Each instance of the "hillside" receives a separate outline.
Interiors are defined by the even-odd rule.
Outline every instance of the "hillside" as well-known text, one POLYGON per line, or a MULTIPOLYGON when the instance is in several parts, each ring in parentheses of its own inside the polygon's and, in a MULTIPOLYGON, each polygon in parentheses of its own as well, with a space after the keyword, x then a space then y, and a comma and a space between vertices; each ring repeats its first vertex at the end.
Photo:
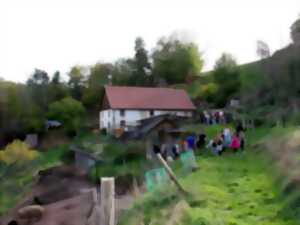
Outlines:
POLYGON ((200 168, 198 171, 188 174, 183 174, 179 164, 173 165, 176 170, 176 174, 180 177, 180 181, 189 192, 192 195, 186 199, 181 198, 176 194, 176 190, 171 186, 162 187, 154 192, 146 194, 143 198, 137 201, 134 208, 125 216, 122 225, 137 224, 170 225, 174 224, 187 225, 216 225, 220 224, 241 225, 251 225, 255 224, 274 225, 296 225, 300 223, 295 216, 298 208, 289 208, 291 201, 291 196, 288 197, 283 191, 283 187, 278 181, 278 176, 274 176, 275 168, 270 165, 270 156, 265 152, 266 148, 253 143, 261 143, 268 134, 272 133, 271 137, 277 137, 273 135, 283 132, 277 129, 272 131, 270 129, 262 128, 247 133, 247 138, 252 144, 247 147, 246 152, 236 154, 228 153, 221 157, 214 157, 206 153, 202 154, 197 157, 197 162, 200 168))

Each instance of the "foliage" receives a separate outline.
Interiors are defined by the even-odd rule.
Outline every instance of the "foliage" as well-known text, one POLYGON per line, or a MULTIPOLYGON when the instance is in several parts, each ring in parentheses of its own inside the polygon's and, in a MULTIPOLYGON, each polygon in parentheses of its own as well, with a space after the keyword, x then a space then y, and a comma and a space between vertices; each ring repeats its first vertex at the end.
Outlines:
POLYGON ((130 84, 137 86, 149 86, 153 85, 153 78, 147 50, 145 49, 145 45, 144 41, 141 37, 137 37, 135 41, 135 55, 133 61, 133 66, 134 64, 132 76, 130 80, 130 84))
POLYGON ((117 141, 109 140, 104 144, 104 149, 101 155, 101 159, 105 162, 97 164, 90 172, 89 175, 92 181, 98 181, 100 176, 112 176, 116 177, 124 175, 131 175, 135 177, 143 177, 147 163, 145 157, 145 146, 143 142, 137 141, 130 141, 125 145, 117 141))
POLYGON ((218 87, 214 82, 213 84, 212 82, 205 85, 200 86, 199 90, 199 94, 196 95, 200 97, 199 98, 203 99, 208 102, 213 102, 215 99, 216 95, 218 92, 218 87))
POLYGON ((87 80, 87 87, 83 92, 82 101, 83 103, 91 108, 97 108, 101 107, 100 102, 104 94, 104 85, 108 84, 108 76, 110 73, 112 65, 108 64, 105 64, 97 63, 90 68, 90 73, 87 80))
POLYGON ((112 73, 113 80, 113 84, 118 85, 132 85, 131 83, 132 78, 132 74, 134 70, 134 60, 129 58, 128 59, 122 58, 120 59, 118 59, 113 66, 112 73))
POLYGON ((85 111, 84 107, 83 107, 82 103, 70 97, 68 97, 53 103, 49 106, 48 117, 50 119, 58 120, 58 121, 62 122, 64 127, 68 133, 72 133, 78 131, 79 127, 80 129, 81 121, 82 117, 85 111))
POLYGON ((24 161, 30 161, 34 159, 38 156, 38 153, 34 150, 30 149, 26 143, 19 140, 15 140, 15 141, 8 145, 6 147, 4 150, 0 151, 0 161, 1 161, 9 165, 15 163, 21 163, 24 161))
POLYGON ((239 91, 240 85, 240 74, 235 61, 233 57, 231 55, 227 54, 223 54, 220 59, 216 61, 214 73, 213 72, 214 81, 218 87, 218 91, 216 97, 216 102, 218 106, 224 106, 227 102, 233 95, 239 91))
POLYGON ((152 56, 153 60, 153 65, 154 75, 158 78, 162 78, 166 80, 169 84, 180 83, 185 82, 188 76, 198 75, 202 69, 203 63, 202 59, 197 46, 193 43, 185 43, 175 39, 175 40, 171 38, 167 39, 163 39, 159 40, 152 56))
POLYGON ((71 94, 74 99, 79 100, 82 98, 82 95, 84 87, 84 81, 85 83, 84 77, 84 73, 86 69, 86 68, 82 66, 76 65, 71 68, 69 74, 68 72, 69 78, 69 79, 68 83, 70 87, 71 91, 71 94))
POLYGON ((49 81, 49 77, 46 71, 35 69, 35 70, 31 77, 28 79, 27 84, 29 91, 30 95, 35 103, 43 110, 47 110, 47 108, 49 100, 49 96, 48 91, 49 93, 48 87, 49 81))
POLYGON ((34 175, 40 170, 49 168, 57 165, 62 163, 63 158, 65 154, 68 150, 67 146, 61 146, 55 149, 51 149, 48 151, 37 155, 34 160, 27 161, 23 161, 20 163, 14 163, 9 165, 0 163, 0 197, 1 201, 0 208, 0 215, 2 215, 15 206, 24 196, 24 195, 32 192, 32 185, 34 182, 34 175))
POLYGON ((66 85, 62 82, 60 72, 58 71, 56 71, 53 75, 52 79, 49 85, 49 94, 50 102, 58 101, 59 100, 63 98, 68 96, 69 95, 69 91, 66 85))

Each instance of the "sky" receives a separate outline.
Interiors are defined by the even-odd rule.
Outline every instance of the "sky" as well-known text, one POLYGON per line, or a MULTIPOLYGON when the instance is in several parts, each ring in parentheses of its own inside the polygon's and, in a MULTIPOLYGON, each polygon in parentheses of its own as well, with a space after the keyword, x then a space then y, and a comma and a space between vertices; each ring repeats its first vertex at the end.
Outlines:
POLYGON ((219 56, 224 52, 232 53, 240 64, 257 60, 256 49, 256 40, 262 40, 268 43, 272 53, 290 43, 290 26, 298 17, 300 13, 300 0, 294 0, 140 0, 4 0, 0 0, 0 76, 6 80, 25 82, 35 68, 46 70, 51 76, 57 69, 66 75, 72 65, 88 65, 98 62, 112 62, 122 57, 132 57, 134 53, 134 41, 137 36, 141 36, 145 41, 147 49, 151 52, 160 37, 169 35, 175 32, 196 43, 202 53, 205 62, 204 70, 210 70, 219 56))

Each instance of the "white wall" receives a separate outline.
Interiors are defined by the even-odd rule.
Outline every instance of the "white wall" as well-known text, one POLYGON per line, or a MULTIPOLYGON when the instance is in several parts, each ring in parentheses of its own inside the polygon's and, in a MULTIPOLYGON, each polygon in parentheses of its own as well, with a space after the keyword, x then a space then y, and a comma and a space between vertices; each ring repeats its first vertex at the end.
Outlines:
MULTIPOLYGON (((124 110, 124 115, 121 115, 121 110, 117 110, 107 109, 109 110, 104 110, 100 112, 100 129, 106 128, 109 131, 120 128, 121 121, 124 120, 126 124, 126 126, 136 126, 138 125, 137 121, 143 119, 145 119, 151 117, 151 111, 149 110, 124 110)), ((179 116, 184 116, 191 117, 192 115, 192 111, 169 111, 156 110, 152 111, 154 112, 153 116, 161 115, 166 114, 173 114, 179 116)))

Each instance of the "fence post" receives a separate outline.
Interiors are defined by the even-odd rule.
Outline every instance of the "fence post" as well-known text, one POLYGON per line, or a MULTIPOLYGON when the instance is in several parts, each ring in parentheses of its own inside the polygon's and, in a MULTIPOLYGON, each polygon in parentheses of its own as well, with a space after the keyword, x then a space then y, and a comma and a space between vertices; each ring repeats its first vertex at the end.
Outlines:
POLYGON ((108 177, 110 178, 101 178, 101 208, 100 206, 101 212, 101 225, 115 225, 115 182, 113 177, 108 177))
POLYGON ((178 181, 175 175, 172 170, 167 163, 163 158, 159 152, 158 154, 156 154, 159 161, 165 169, 167 172, 170 178, 174 183, 180 192, 181 193, 185 195, 187 195, 188 194, 181 185, 178 181))

